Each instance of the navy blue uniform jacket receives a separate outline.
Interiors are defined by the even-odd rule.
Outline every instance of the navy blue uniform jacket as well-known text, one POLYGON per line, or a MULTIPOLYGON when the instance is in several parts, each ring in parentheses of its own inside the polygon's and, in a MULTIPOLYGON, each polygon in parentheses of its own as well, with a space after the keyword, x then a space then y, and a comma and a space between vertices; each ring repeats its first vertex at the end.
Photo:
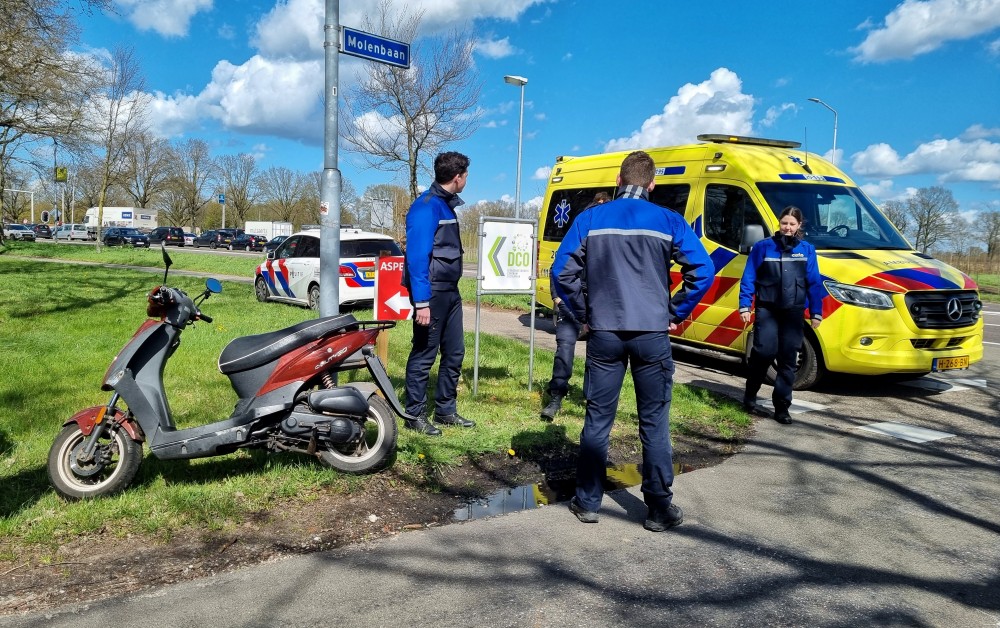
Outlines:
POLYGON ((414 201, 406 215, 406 232, 407 240, 404 283, 408 286, 415 307, 428 307, 433 289, 444 290, 455 290, 462 275, 462 248, 458 221, 455 207, 463 203, 459 197, 442 189, 436 182, 414 201))
POLYGON ((558 296, 571 307, 579 320, 588 324, 592 330, 617 331, 667 331, 670 323, 679 323, 688 317, 712 283, 715 271, 713 262, 697 237, 681 215, 643 199, 631 196, 627 193, 613 201, 595 206, 577 216, 557 251, 551 271, 555 276, 558 296), (683 287, 671 298, 669 269, 672 262, 679 264, 683 277, 683 287), (586 293, 582 288, 586 277, 586 293))
POLYGON ((815 248, 807 242, 799 241, 788 251, 780 242, 780 235, 758 241, 751 250, 741 279, 739 303, 740 313, 749 311, 754 294, 758 306, 779 309, 805 309, 807 305, 812 318, 822 319, 822 301, 826 293, 819 270, 815 248))

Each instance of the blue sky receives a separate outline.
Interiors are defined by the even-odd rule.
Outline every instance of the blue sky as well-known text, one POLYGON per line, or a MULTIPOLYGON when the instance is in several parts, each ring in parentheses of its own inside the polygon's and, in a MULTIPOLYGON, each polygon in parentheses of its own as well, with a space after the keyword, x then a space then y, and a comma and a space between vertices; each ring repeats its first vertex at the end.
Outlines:
MULTIPOLYGON (((579 0, 411 0, 406 7, 424 9, 423 30, 430 35, 455 27, 470 28, 476 40, 475 62, 482 81, 480 129, 469 139, 451 147, 472 157, 471 179, 463 195, 467 202, 515 197, 520 88, 503 83, 506 73, 528 77, 525 93, 521 200, 539 204, 555 156, 692 142, 699 133, 732 133, 804 141, 810 151, 829 156, 832 147, 834 113, 806 99, 816 96, 837 110, 837 163, 878 202, 904 198, 919 187, 942 185, 952 190, 964 213, 1000 209, 1000 0, 848 0, 822 3, 782 0, 713 3, 579 0)), ((152 126, 169 138, 201 137, 209 142, 215 155, 253 153, 262 168, 274 165, 305 171, 322 169, 323 0, 116 0, 117 15, 82 16, 82 47, 98 51, 134 45, 155 103, 152 126)), ((404 183, 403 176, 365 169, 342 149, 339 167, 360 194, 372 183, 404 183)), ((375 13, 379 0, 340 1, 341 24, 361 28, 364 14, 375 13)), ((341 91, 355 80, 361 61, 340 55, 341 91)))

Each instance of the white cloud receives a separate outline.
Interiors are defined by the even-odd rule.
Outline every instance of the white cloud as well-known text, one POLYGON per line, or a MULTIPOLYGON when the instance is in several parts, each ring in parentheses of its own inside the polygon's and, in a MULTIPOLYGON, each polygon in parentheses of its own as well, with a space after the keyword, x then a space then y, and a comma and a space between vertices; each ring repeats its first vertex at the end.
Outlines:
POLYGON ((115 4, 119 7, 126 19, 141 31, 151 30, 165 37, 182 37, 187 35, 192 17, 202 11, 212 10, 214 0, 115 0, 115 4))
POLYGON ((489 58, 496 59, 512 56, 518 52, 510 43, 508 37, 499 40, 493 39, 480 39, 475 42, 475 51, 484 56, 489 58))
POLYGON ((525 210, 529 210, 535 214, 539 212, 542 206, 543 198, 542 196, 537 196, 522 202, 522 206, 525 210))
MULTIPOLYGON (((948 41, 969 39, 989 32, 1000 27, 1000 3, 996 0, 904 0, 886 16, 884 26, 871 31, 860 45, 849 50, 855 54, 855 60, 863 62, 881 62, 896 59, 907 59, 936 50, 948 41)), ((867 31, 871 24, 867 22, 859 27, 867 31)))
POLYGON ((1000 138, 1000 127, 989 128, 979 124, 975 124, 967 129, 960 137, 965 140, 986 139, 994 137, 1000 138))
POLYGON ((644 121, 640 129, 632 133, 629 137, 612 140, 606 146, 606 151, 614 151, 659 146, 666 146, 693 142, 700 133, 720 133, 746 135, 752 134, 753 96, 742 93, 742 82, 736 74, 727 68, 719 68, 711 74, 709 79, 697 85, 689 83, 681 87, 665 106, 662 113, 653 116, 644 121))
POLYGON ((552 168, 551 166, 545 166, 537 168, 532 177, 532 178, 536 180, 547 180, 551 174, 552 168))
POLYGON ((798 111, 798 107, 793 103, 784 103, 776 107, 771 107, 767 109, 764 119, 760 122, 760 126, 767 128, 773 126, 784 113, 790 110, 794 113, 798 111))
POLYGON ((938 139, 923 144, 904 157, 900 157, 896 150, 884 143, 873 145, 851 156, 853 172, 866 176, 879 177, 928 174, 937 174, 939 182, 970 181, 995 182, 1000 181, 1000 143, 979 139, 968 141, 961 139, 938 139))

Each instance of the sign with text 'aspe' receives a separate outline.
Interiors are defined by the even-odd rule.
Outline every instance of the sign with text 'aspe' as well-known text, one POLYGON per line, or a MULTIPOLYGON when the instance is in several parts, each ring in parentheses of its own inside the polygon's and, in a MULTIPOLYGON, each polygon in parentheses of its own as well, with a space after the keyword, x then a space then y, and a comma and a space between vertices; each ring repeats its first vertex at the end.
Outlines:
POLYGON ((385 256, 378 259, 375 283, 375 316, 377 320, 404 320, 412 318, 413 312, 408 289, 402 285, 404 262, 404 256, 385 256))

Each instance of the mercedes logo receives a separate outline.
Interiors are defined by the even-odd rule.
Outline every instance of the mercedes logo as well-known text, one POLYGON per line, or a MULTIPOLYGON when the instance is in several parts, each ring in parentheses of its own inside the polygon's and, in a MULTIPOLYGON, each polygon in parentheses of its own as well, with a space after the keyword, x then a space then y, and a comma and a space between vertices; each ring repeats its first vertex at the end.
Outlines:
POLYGON ((962 306, 959 298, 953 297, 946 302, 946 313, 949 320, 956 321, 960 319, 962 315, 962 306))

